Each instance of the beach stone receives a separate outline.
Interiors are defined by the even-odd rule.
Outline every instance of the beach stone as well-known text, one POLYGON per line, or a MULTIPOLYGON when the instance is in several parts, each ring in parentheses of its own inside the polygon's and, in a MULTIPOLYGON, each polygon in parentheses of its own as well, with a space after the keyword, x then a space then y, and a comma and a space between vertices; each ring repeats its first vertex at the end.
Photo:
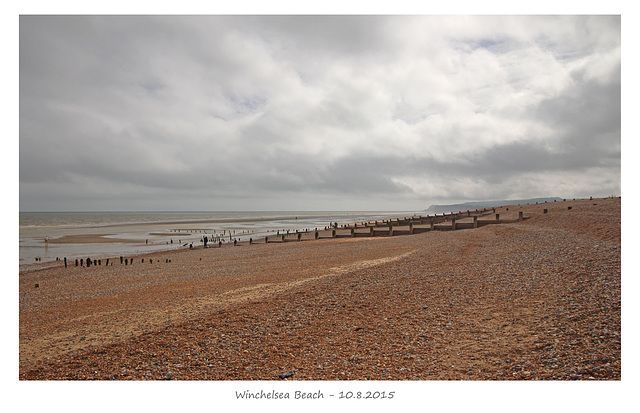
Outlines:
POLYGON ((291 377, 295 374, 295 371, 291 371, 289 372, 283 373, 279 375, 280 380, 281 379, 285 379, 291 377))

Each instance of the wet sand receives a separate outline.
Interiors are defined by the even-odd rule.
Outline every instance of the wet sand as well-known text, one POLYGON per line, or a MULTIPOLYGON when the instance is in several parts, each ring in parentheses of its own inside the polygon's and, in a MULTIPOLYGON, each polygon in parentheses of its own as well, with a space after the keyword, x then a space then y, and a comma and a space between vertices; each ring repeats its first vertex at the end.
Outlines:
POLYGON ((621 379, 621 321, 620 198, 609 198, 496 208, 504 223, 476 228, 381 237, 351 236, 343 230, 335 240, 324 232, 318 241, 310 234, 269 243, 259 242, 147 254, 125 264, 113 259, 109 266, 36 268, 20 270, 20 380, 73 379, 130 380, 134 379, 215 380, 279 380, 283 373, 290 380, 617 380, 621 379), (526 220, 516 223, 520 210, 526 220))
POLYGON ((79 234, 77 235, 68 235, 48 240, 49 244, 74 244, 97 243, 144 243, 144 240, 117 238, 109 237, 114 234, 79 234))

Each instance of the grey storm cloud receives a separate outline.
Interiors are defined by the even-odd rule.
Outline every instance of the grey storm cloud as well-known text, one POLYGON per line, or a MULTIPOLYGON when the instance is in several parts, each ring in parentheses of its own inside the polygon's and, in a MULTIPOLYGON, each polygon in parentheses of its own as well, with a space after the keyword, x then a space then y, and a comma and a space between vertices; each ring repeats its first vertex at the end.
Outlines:
POLYGON ((621 114, 621 33, 619 16, 20 16, 20 113, 19 170, 20 210, 199 209, 370 209, 419 210, 431 204, 485 199, 549 196, 574 197, 620 194, 621 114))

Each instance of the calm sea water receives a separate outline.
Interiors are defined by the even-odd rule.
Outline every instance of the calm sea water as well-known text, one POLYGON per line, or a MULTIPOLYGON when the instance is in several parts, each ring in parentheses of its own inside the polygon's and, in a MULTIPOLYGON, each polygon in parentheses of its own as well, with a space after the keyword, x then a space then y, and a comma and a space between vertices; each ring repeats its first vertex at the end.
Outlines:
POLYGON ((288 231, 322 229, 334 222, 346 223, 413 215, 407 211, 390 212, 358 212, 354 211, 326 212, 275 211, 271 212, 20 212, 19 217, 19 264, 32 264, 38 260, 44 262, 65 258, 70 259, 90 257, 94 258, 134 254, 138 253, 183 248, 185 243, 199 244, 205 235, 210 238, 219 237, 225 242, 242 241, 252 237, 256 239, 281 231, 288 231), (113 238, 115 242, 103 243, 92 243, 62 244, 54 242, 57 238, 76 235, 101 235, 108 239, 113 238), (134 242, 121 242, 122 238, 134 242))

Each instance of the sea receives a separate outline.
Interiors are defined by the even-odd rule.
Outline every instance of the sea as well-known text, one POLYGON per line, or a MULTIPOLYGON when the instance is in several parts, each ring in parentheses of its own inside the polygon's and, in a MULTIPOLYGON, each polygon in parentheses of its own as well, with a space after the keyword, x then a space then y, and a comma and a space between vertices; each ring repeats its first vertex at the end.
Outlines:
POLYGON ((322 229, 336 223, 340 224, 408 216, 415 215, 410 211, 256 211, 233 212, 19 212, 19 265, 53 262, 59 260, 91 257, 93 259, 132 255, 143 253, 184 248, 189 245, 200 246, 205 235, 210 240, 231 243, 235 240, 248 242, 249 238, 258 239, 278 233, 322 229), (62 240, 78 236, 100 236, 102 242, 59 243, 62 240))

